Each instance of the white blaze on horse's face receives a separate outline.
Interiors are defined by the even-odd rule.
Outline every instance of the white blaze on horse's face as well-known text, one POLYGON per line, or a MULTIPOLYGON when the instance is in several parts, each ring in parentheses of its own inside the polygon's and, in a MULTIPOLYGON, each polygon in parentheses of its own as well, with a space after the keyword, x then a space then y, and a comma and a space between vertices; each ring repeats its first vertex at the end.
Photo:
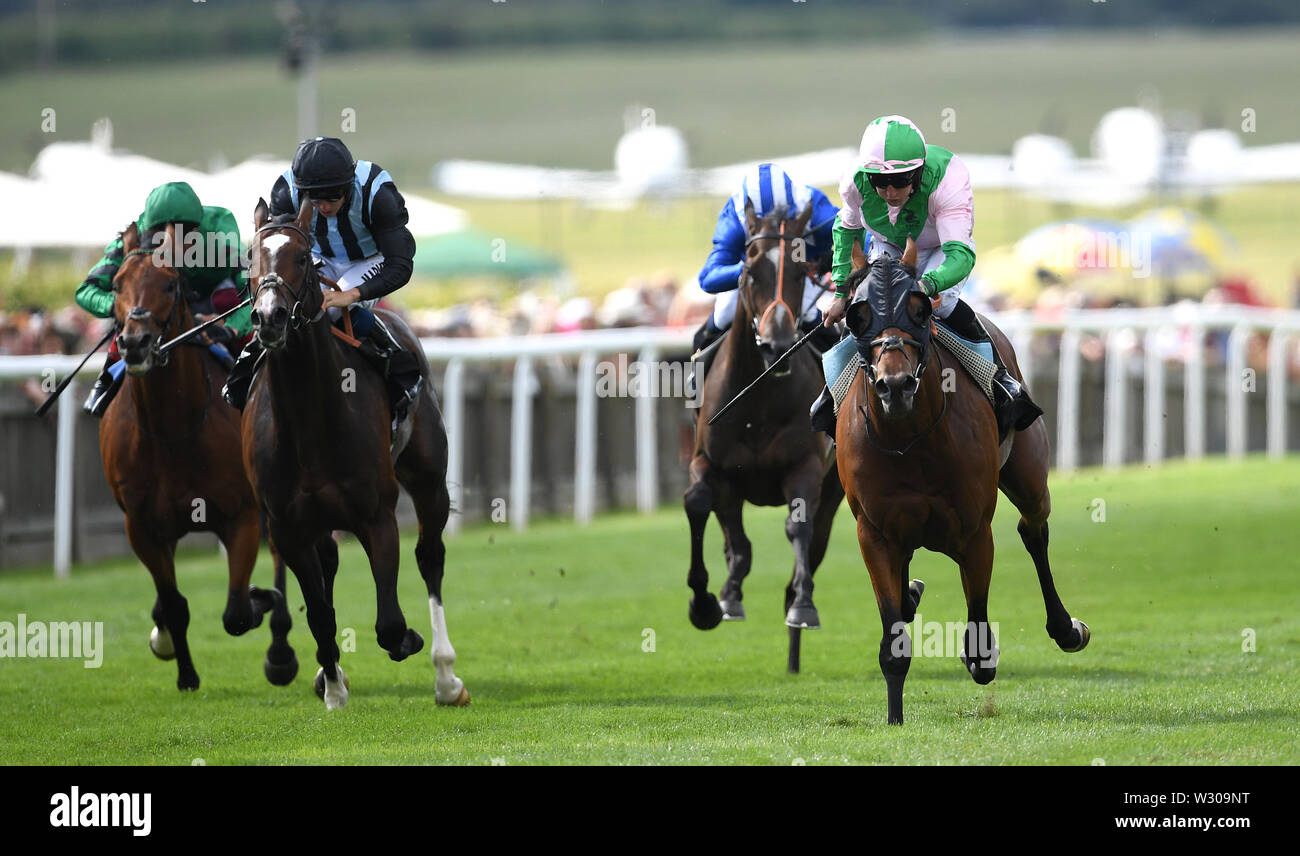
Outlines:
POLYGON ((284 295, 276 288, 260 288, 267 275, 277 272, 281 256, 291 252, 292 239, 288 233, 267 234, 260 240, 264 263, 260 268, 263 272, 255 285, 256 295, 252 316, 257 338, 262 345, 269 349, 277 348, 284 343, 290 307, 284 306, 284 295))

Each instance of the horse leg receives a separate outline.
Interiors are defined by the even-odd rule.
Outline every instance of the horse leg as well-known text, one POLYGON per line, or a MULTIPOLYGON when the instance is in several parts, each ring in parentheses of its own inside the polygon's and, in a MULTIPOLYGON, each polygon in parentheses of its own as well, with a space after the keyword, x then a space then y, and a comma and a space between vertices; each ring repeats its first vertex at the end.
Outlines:
MULTIPOLYGON (((787 609, 786 622, 788 627, 799 629, 816 629, 820 627, 818 614, 812 600, 813 584, 810 556, 814 530, 814 521, 820 509, 821 481, 821 461, 813 458, 784 479, 783 490, 790 512, 786 520, 785 532, 793 547, 795 561, 791 580, 787 587, 786 602, 787 609)), ((798 662, 794 662, 791 671, 797 671, 798 662)))
POLYGON ((708 459, 699 453, 692 461, 689 469, 690 484, 684 495, 684 504, 691 531, 691 562, 688 574, 688 586, 693 592, 689 605, 689 616, 692 624, 702 630, 712 629, 722 621, 723 613, 717 599, 708 589, 708 576, 703 556, 703 540, 708 517, 713 508, 714 492, 710 483, 711 471, 708 459))
POLYGON ((1047 483, 1047 449, 1046 430, 1040 420, 1025 431, 1017 434, 1012 451, 1000 474, 1000 488, 1022 514, 1017 529, 1021 538, 1034 563, 1043 597, 1047 618, 1046 631, 1063 651, 1070 653, 1081 651, 1090 641, 1090 630, 1084 621, 1071 617, 1064 607, 1056 590, 1048 559, 1048 519, 1051 509, 1050 494, 1047 483))
POLYGON ((985 686, 995 678, 999 651, 987 615, 987 602, 993 564, 994 548, 991 527, 984 523, 974 537, 968 542, 962 555, 957 557, 968 607, 968 619, 961 659, 976 683, 985 686))
POLYGON ((267 539, 274 566, 274 588, 282 594, 272 610, 270 624, 272 639, 264 663, 264 672, 269 682, 278 686, 284 686, 292 682, 298 671, 298 662, 294 651, 288 642, 288 634, 293 625, 287 602, 287 583, 285 562, 272 542, 267 539))
MULTIPOLYGON (((913 622, 925 587, 924 581, 917 579, 910 581, 907 593, 902 602, 902 610, 903 620, 908 623, 913 622)), ((902 578, 907 581, 910 571, 910 563, 916 551, 907 551, 903 558, 902 578)))
POLYGON ((907 632, 902 607, 904 597, 903 588, 902 557, 896 547, 888 543, 863 515, 858 520, 858 538, 861 551, 870 575, 879 610, 883 631, 879 652, 879 663, 886 682, 889 725, 903 724, 903 690, 912 655, 911 639, 907 632))
POLYGON ((438 704, 453 706, 464 706, 470 703, 471 697, 463 682, 454 672, 456 654, 448 634, 441 588, 445 570, 446 550, 442 535, 450 512, 450 500, 444 479, 431 477, 424 485, 406 484, 416 509, 419 528, 415 554, 420 573, 426 584, 429 601, 432 634, 431 657, 435 670, 435 699, 438 704))
POLYGON ((285 544, 282 538, 277 538, 285 560, 297 579, 304 598, 309 628, 317 644, 316 657, 320 667, 314 682, 316 691, 330 710, 343 707, 348 699, 349 683, 339 663, 340 654, 336 639, 337 629, 335 612, 331 601, 326 598, 326 587, 320 558, 314 544, 285 544))
MULTIPOLYGON (((836 461, 832 456, 831 465, 822 482, 821 493, 813 521, 813 528, 808 561, 810 582, 825 556, 834 519, 844 495, 844 490, 838 476, 836 461)), ((801 627, 789 626, 788 672, 792 674, 800 670, 801 627)), ((794 580, 793 575, 787 587, 785 606, 788 614, 795 599, 794 580)))
POLYGON ((196 690, 201 683, 192 661, 187 640, 187 631, 190 618, 187 601, 179 592, 176 585, 174 563, 174 544, 160 543, 146 527, 129 517, 126 526, 128 538, 133 550, 151 573, 157 594, 153 615, 155 626, 150 636, 150 649, 162 659, 176 659, 178 671, 177 687, 181 690, 196 690))
POLYGON ((238 636, 260 625, 264 614, 274 609, 280 592, 262 590, 249 585, 257 555, 260 538, 256 512, 250 510, 218 534, 227 551, 229 583, 227 608, 223 614, 223 626, 228 634, 238 636))
POLYGON ((391 514, 357 531, 358 539, 368 555, 376 590, 377 615, 375 628, 378 645, 389 653, 390 660, 401 661, 423 649, 424 641, 418 632, 408 627, 397 598, 397 584, 400 556, 400 540, 395 518, 391 514))
POLYGON ((743 500, 731 490, 725 487, 716 493, 715 512, 724 536, 724 554, 728 568, 728 577, 719 594, 719 604, 722 610, 724 620, 744 620, 746 615, 743 605, 743 582, 751 570, 752 560, 752 545, 744 530, 743 521, 743 500))

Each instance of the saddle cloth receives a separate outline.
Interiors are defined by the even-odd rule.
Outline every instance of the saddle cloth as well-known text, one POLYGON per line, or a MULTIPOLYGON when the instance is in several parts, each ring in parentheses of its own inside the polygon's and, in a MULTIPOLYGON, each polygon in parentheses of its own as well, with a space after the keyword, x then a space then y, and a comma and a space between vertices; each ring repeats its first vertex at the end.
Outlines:
MULTIPOLYGON (((995 403, 992 383, 996 368, 993 358, 992 344, 988 342, 972 342, 954 333, 936 318, 934 324, 934 340, 942 344, 954 355, 965 370, 981 389, 991 404, 995 403)), ((847 337, 823 355, 823 369, 834 400, 834 408, 836 415, 858 372, 865 362, 857 351, 855 339, 847 337)))

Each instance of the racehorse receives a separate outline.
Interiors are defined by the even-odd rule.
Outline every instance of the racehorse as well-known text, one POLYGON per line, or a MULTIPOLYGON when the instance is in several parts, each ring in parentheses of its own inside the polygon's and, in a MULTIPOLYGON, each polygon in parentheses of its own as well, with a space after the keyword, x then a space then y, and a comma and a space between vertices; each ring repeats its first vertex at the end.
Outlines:
MULTIPOLYGON (((135 223, 124 232, 124 260, 112 283, 118 341, 129 377, 101 420, 99 435, 102 464, 113 495, 124 512, 129 544, 153 577, 157 593, 149 645, 160 659, 177 659, 179 690, 197 690, 200 682, 187 644, 188 603, 178 590, 173 556, 179 539, 188 532, 212 530, 226 547, 230 587, 222 624, 230 635, 239 635, 260 624, 265 613, 271 612, 272 643, 264 666, 271 683, 288 684, 297 672, 297 661, 286 637, 292 623, 283 598, 284 568, 277 560, 276 589, 260 590, 249 583, 259 547, 259 517, 253 492, 240 464, 240 415, 223 400, 220 391, 227 373, 196 337, 163 354, 161 344, 194 326, 183 272, 155 263, 155 250, 142 248, 135 223)), ((175 245, 174 226, 168 225, 159 257, 173 258, 168 248, 175 245)))
POLYGON ((795 564, 785 597, 786 621, 789 630, 788 672, 800 671, 800 631, 821 626, 813 600, 813 575, 825 555, 833 519, 843 494, 828 440, 810 427, 809 408, 823 386, 822 368, 810 349, 797 352, 711 427, 707 418, 736 396, 795 343, 807 269, 801 240, 812 211, 810 203, 795 219, 787 221, 782 207, 760 221, 747 201, 745 211, 749 232, 735 320, 704 382, 696 426, 696 441, 684 503, 691 529, 690 620, 699 629, 712 629, 722 620, 744 620, 742 585, 752 563, 751 543, 744 533, 742 503, 789 506, 785 530, 794 550, 795 564), (724 534, 724 550, 729 572, 719 598, 710 593, 703 555, 704 530, 711 510, 716 515, 724 534))
MULTIPOLYGON (((1012 430, 1000 445, 994 412, 983 392, 960 367, 954 354, 932 338, 932 304, 916 284, 916 246, 909 240, 901 264, 885 256, 850 275, 851 289, 865 281, 865 300, 860 289, 846 317, 864 363, 840 408, 837 430, 837 458, 848 502, 855 518, 861 551, 872 581, 884 630, 878 660, 886 681, 889 724, 901 724, 903 687, 911 659, 911 644, 905 625, 913 620, 924 586, 919 580, 907 583, 909 562, 918 547, 944 553, 958 563, 969 610, 962 661, 977 684, 987 684, 995 678, 998 650, 987 616, 987 600, 995 550, 990 526, 1000 488, 1022 514, 1017 530, 1035 565, 1047 612, 1047 632, 1064 652, 1082 651, 1091 637, 1088 625, 1068 615, 1055 589, 1047 555, 1050 497, 1047 484, 1048 446, 1046 427, 1040 418, 1023 431, 1012 430), (927 372, 932 358, 939 364, 927 372)), ((1010 343, 998 328, 982 320, 1011 373, 1024 383, 1010 343)))
MULTIPOLYGON (((421 635, 407 626, 397 599, 399 535, 394 511, 401 482, 410 494, 420 523, 415 556, 428 591, 433 635, 432 658, 436 671, 435 698, 441 704, 466 705, 470 695, 453 670, 455 654, 447 634, 441 592, 445 555, 442 533, 451 509, 446 483, 447 439, 426 363, 422 396, 390 446, 390 407, 385 383, 355 348, 336 341, 324 309, 319 277, 311 255, 312 205, 305 197, 296 217, 288 213, 272 222, 264 199, 255 207, 250 286, 254 291, 253 326, 267 356, 243 412, 243 461, 277 546, 301 585, 320 666, 314 685, 329 710, 346 705, 349 685, 339 662, 332 591, 339 557, 332 530, 353 531, 368 555, 377 591, 376 633, 379 645, 398 661, 418 652, 424 645, 421 635)), ((418 341, 399 317, 377 310, 407 347, 418 348, 418 341)))

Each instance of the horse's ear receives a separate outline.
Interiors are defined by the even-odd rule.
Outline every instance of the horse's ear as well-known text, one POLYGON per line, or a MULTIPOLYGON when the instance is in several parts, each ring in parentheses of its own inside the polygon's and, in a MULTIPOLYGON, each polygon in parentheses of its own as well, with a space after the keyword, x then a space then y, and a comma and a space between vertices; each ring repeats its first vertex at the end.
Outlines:
POLYGON ((751 236, 758 233, 759 220, 756 216, 752 200, 747 197, 744 210, 748 232, 751 236))
POLYGON ((867 260, 859 240, 855 239, 852 244, 851 250, 852 264, 852 271, 856 271, 861 269, 866 266, 867 260))
POLYGON ((175 250, 176 246, 175 227, 175 223, 168 223, 161 236, 159 236, 155 233, 154 241, 157 246, 155 258, 167 259, 175 261, 177 257, 175 250))
POLYGON ((297 227, 305 233, 310 234, 310 229, 313 211, 312 205, 308 196, 303 193, 296 221, 297 227))
POLYGON ((798 235, 803 235, 806 229, 808 223, 811 218, 813 207, 810 199, 795 220, 793 226, 793 234, 798 235))
POLYGON ((918 249, 913 239, 909 235, 902 258, 902 263, 910 267, 915 268, 918 257, 918 249))
POLYGON ((139 248, 139 232, 136 222, 133 221, 123 232, 122 236, 124 253, 129 253, 134 251, 139 248))
POLYGON ((269 209, 264 199, 260 197, 253 213, 253 219, 255 230, 260 230, 269 220, 269 209))

